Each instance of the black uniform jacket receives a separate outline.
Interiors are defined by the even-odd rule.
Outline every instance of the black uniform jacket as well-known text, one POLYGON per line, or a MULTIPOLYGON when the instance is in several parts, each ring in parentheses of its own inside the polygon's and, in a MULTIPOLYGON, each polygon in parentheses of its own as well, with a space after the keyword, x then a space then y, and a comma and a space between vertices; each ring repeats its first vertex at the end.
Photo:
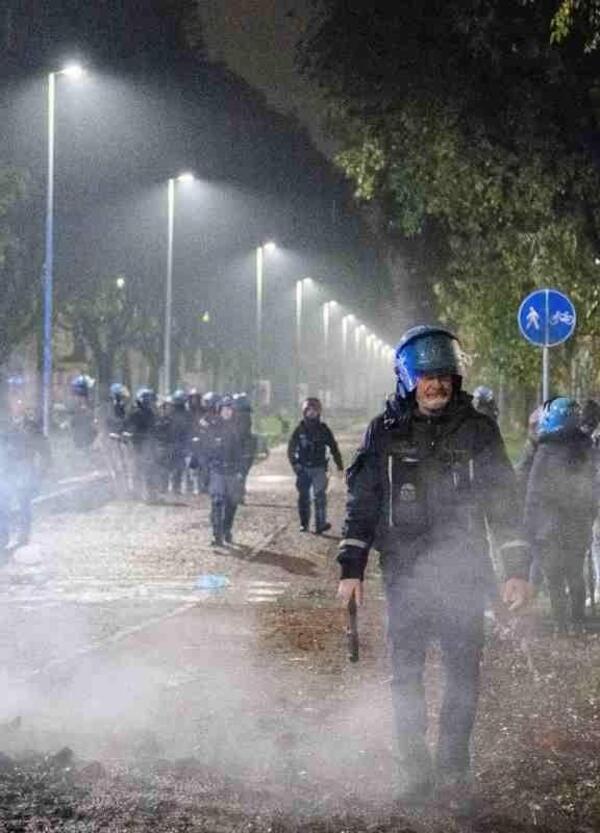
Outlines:
POLYGON ((413 400, 391 397, 384 413, 373 420, 347 474, 348 493, 345 523, 338 558, 342 568, 342 578, 362 578, 371 546, 380 551, 384 575, 412 574, 426 565, 423 575, 436 577, 442 585, 455 581, 461 586, 490 588, 493 577, 486 531, 486 519, 503 558, 506 577, 528 578, 529 550, 520 529, 521 513, 517 505, 514 473, 495 422, 472 407, 470 395, 458 393, 440 416, 433 418, 418 416, 413 400))
POLYGON ((549 435, 538 439, 528 479, 525 506, 525 527, 531 541, 554 539, 578 547, 584 552, 590 542, 592 525, 597 512, 599 493, 597 453, 589 436, 578 430, 568 434, 549 435))
POLYGON ((246 469, 246 458, 244 442, 233 419, 228 421, 218 418, 209 428, 206 439, 207 444, 206 451, 208 466, 211 473, 226 475, 244 474, 246 469))
POLYGON ((302 420, 294 430, 288 444, 288 459, 292 467, 300 466, 304 468, 326 468, 328 460, 328 448, 338 469, 343 469, 343 461, 336 441, 331 430, 327 424, 318 420, 312 421, 302 420))

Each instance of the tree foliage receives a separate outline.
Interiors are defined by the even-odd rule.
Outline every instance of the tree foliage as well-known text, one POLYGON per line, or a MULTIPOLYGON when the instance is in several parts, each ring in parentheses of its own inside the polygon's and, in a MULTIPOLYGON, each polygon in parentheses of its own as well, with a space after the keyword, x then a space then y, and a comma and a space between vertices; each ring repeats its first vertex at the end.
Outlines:
POLYGON ((22 210, 25 203, 25 181, 23 175, 10 167, 0 167, 0 361, 0 368, 5 364, 12 351, 31 331, 34 322, 36 289, 38 285, 31 271, 31 258, 27 258, 23 241, 18 236, 18 209, 22 210))
POLYGON ((573 4, 564 3, 563 17, 550 0, 405 0, 398 4, 324 1, 301 48, 301 67, 324 89, 331 106, 330 120, 341 148, 337 161, 356 184, 357 199, 377 203, 386 214, 389 230, 411 237, 422 236, 433 223, 441 231, 443 256, 437 272, 428 275, 435 288, 439 317, 457 325, 481 374, 504 374, 527 385, 535 382, 540 357, 519 339, 515 315, 523 295, 537 286, 552 284, 572 294, 583 314, 578 332, 582 336, 600 335, 600 316, 588 313, 598 307, 598 267, 595 262, 600 249, 598 86, 600 63, 598 55, 581 48, 586 36, 580 32, 558 45, 561 22, 573 4))

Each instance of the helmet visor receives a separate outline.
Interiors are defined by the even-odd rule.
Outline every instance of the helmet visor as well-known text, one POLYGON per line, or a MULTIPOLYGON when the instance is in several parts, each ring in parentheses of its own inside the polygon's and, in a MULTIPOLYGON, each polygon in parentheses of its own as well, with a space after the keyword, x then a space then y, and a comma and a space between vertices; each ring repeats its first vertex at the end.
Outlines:
POLYGON ((425 375, 462 375, 461 353, 458 341, 442 331, 420 336, 399 348, 396 355, 396 374, 407 392, 412 392, 416 387, 419 378, 425 375))

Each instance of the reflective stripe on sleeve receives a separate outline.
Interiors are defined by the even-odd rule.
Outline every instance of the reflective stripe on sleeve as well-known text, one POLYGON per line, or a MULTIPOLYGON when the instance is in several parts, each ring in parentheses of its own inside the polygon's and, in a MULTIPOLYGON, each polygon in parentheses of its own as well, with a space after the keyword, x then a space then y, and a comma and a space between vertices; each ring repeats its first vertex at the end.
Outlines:
POLYGON ((344 539, 340 542, 339 547, 341 549, 347 546, 356 547, 364 549, 368 548, 368 544, 358 539, 348 538, 349 539, 344 539))

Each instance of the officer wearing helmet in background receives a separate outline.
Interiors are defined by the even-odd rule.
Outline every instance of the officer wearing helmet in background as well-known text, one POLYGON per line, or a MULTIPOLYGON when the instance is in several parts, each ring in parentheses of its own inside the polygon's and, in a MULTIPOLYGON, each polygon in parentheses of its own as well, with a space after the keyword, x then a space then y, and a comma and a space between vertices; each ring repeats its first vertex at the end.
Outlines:
POLYGON ((497 422, 499 411, 493 391, 489 387, 481 385, 475 388, 472 395, 472 403, 474 408, 479 412, 485 414, 497 422))
POLYGON ((127 408, 130 397, 129 389, 123 384, 118 382, 111 384, 109 392, 110 398, 110 408, 107 415, 106 423, 106 427, 109 433, 121 434, 127 414, 127 408))
POLYGON ((504 601, 515 611, 529 601, 529 548, 520 531, 515 493, 515 477, 496 423, 473 408, 471 397, 462 391, 461 355, 457 339, 447 328, 422 325, 406 331, 396 350, 397 394, 389 399, 384 413, 373 420, 347 474, 348 491, 346 517, 338 557, 341 568, 339 595, 343 602, 362 601, 364 573, 370 548, 379 550, 388 610, 388 637, 391 645, 392 685, 400 781, 398 799, 410 802, 426 801, 436 789, 439 800, 459 803, 466 810, 470 797, 470 737, 475 719, 484 633, 484 606, 493 574, 486 539, 486 521, 494 534, 505 569, 504 601), (427 708, 422 685, 427 647, 435 639, 440 643, 446 679, 434 766, 426 741, 427 708))
POLYGON ((124 425, 124 434, 130 439, 133 454, 134 476, 134 491, 140 499, 152 500, 156 495, 157 477, 155 467, 155 431, 157 418, 156 411, 157 396, 153 389, 148 387, 141 387, 136 393, 134 406, 126 417, 124 425))
POLYGON ((233 396, 233 402, 235 413, 235 418, 243 449, 244 467, 243 474, 241 503, 245 503, 246 489, 246 483, 249 472, 255 460, 257 451, 257 437, 252 431, 252 407, 249 399, 246 393, 235 393, 233 396))
POLYGON ((188 457, 191 451, 191 444, 193 432, 193 416, 188 407, 188 396, 185 390, 179 388, 171 395, 171 409, 168 428, 169 448, 169 472, 172 490, 176 494, 182 494, 184 489, 186 468, 188 457))
POLYGON ((202 396, 202 409, 203 413, 198 424, 196 435, 193 439, 192 452, 197 463, 198 481, 198 488, 200 493, 209 493, 209 478, 208 455, 210 444, 211 429, 219 422, 219 409, 221 397, 217 392, 209 391, 202 396))
POLYGON ((94 412, 92 396, 96 381, 86 374, 80 374, 71 380, 70 384, 73 406, 69 422, 71 435, 76 448, 83 450, 89 449, 98 435, 98 427, 94 412))
POLYGON ((209 491, 211 498, 211 521, 213 532, 212 546, 219 546, 232 543, 232 528, 238 504, 241 500, 245 465, 243 443, 236 423, 234 401, 232 395, 226 394, 219 398, 218 418, 212 422, 208 430, 207 439, 206 457, 209 474, 209 491))
POLYGON ((568 620, 577 629, 582 628, 585 617, 585 585, 583 575, 584 558, 592 536, 592 527, 597 511, 599 494, 597 463, 591 439, 581 428, 581 410, 576 400, 568 397, 557 397, 545 403, 539 421, 537 446, 528 479, 525 506, 525 524, 533 552, 532 579, 536 585, 541 583, 542 575, 546 578, 553 617, 558 631, 567 630, 568 620))
POLYGON ((339 471, 343 471, 343 462, 337 443, 331 430, 321 419, 322 408, 320 400, 314 397, 308 397, 302 405, 303 419, 292 432, 287 449, 288 459, 296 475, 296 487, 298 491, 298 508, 300 520, 300 530, 305 533, 309 529, 311 509, 311 490, 314 499, 315 517, 315 531, 319 535, 332 527, 327 521, 327 481, 328 453, 330 452, 339 471))
POLYGON ((121 494, 129 489, 129 476, 123 434, 127 412, 127 407, 130 396, 128 388, 120 382, 115 382, 110 385, 108 401, 101 404, 99 411, 99 423, 101 430, 101 440, 106 459, 115 486, 121 494))

